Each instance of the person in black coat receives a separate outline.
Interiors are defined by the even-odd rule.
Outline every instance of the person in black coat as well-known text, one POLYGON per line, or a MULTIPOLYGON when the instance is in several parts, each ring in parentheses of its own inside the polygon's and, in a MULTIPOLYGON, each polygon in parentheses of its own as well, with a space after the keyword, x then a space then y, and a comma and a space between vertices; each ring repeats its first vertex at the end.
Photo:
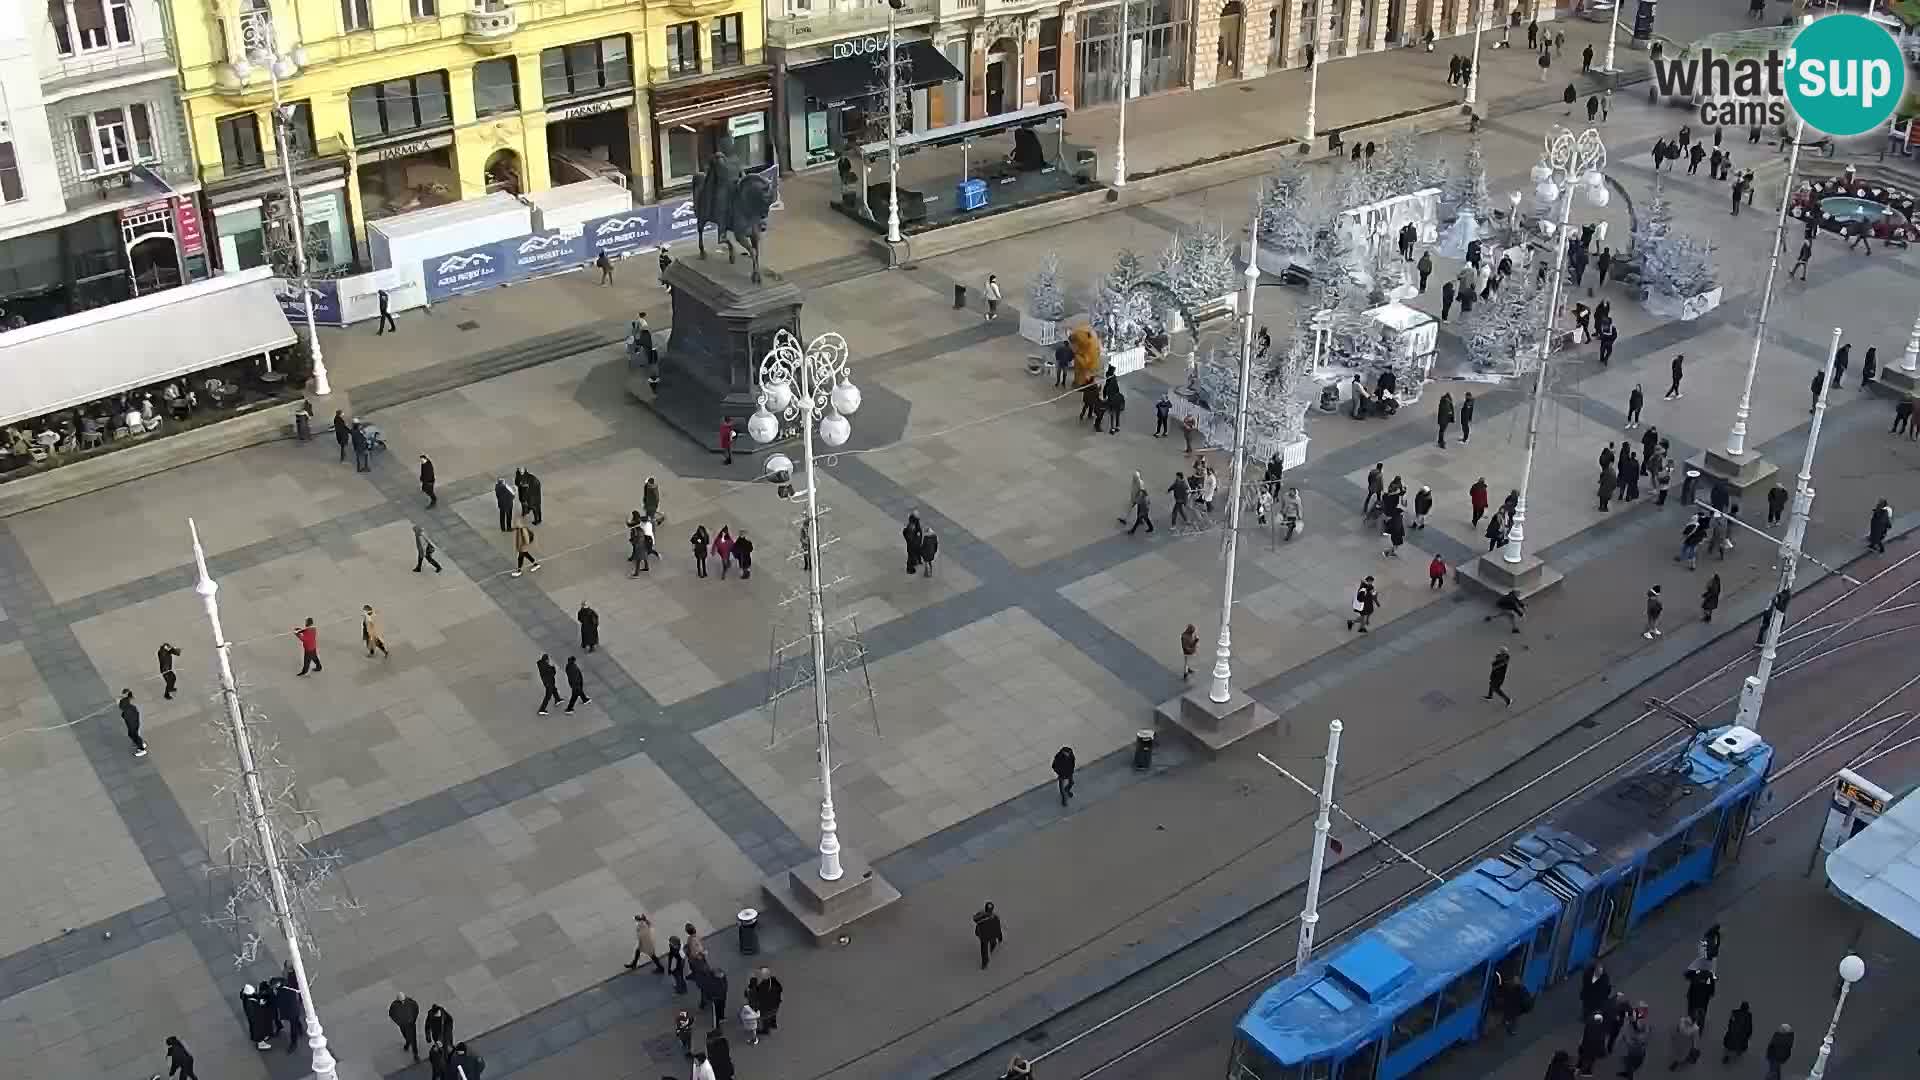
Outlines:
POLYGON ((754 546, 743 529, 734 540, 733 553, 741 568, 741 576, 743 580, 750 578, 754 546))
POLYGON ((1608 1022, 1604 1013, 1594 1012, 1588 1016, 1578 1048, 1577 1073, 1591 1075, 1596 1062, 1605 1056, 1609 1033, 1608 1022))
POLYGON ((450 1048, 436 1042, 430 1042, 427 1057, 429 1065, 431 1080, 446 1080, 447 1074, 447 1060, 451 1052, 450 1048))
POLYGON ((480 1080, 485 1068, 485 1061, 481 1056, 469 1049, 468 1045, 463 1042, 455 1045, 448 1056, 445 1068, 448 1080, 480 1080))
POLYGON ((578 613, 581 646, 583 650, 589 653, 595 652, 599 643, 600 618, 597 611, 582 601, 578 613))
POLYGON ((336 410, 332 423, 334 433, 339 450, 339 461, 343 464, 346 460, 347 452, 351 439, 351 428, 342 411, 336 410))
POLYGON ((935 532, 932 528, 928 528, 923 531, 920 546, 920 553, 924 577, 931 577, 932 569, 938 551, 939 541, 935 532))
POLYGON ((400 1031, 403 1041, 403 1049, 411 1052, 416 1063, 420 1057, 418 1042, 418 1021, 420 1010, 416 1001, 401 992, 387 1010, 389 1018, 400 1031))
POLYGON ((287 1030, 288 1037, 287 1052, 290 1056, 305 1033, 304 1008, 301 993, 290 975, 282 980, 276 992, 276 1009, 287 1030))
POLYGON ((449 1012, 442 1006, 436 1003, 427 1012, 424 1025, 425 1034, 430 1044, 434 1044, 450 1050, 453 1044, 454 1021, 449 1012))
POLYGON ((768 967, 762 967, 748 982, 745 993, 760 1015, 760 1029, 762 1033, 770 1033, 777 1030, 777 1022, 784 991, 783 985, 768 967))
POLYGON ((735 1080, 736 1073, 728 1038, 717 1028, 708 1032, 705 1039, 705 1046, 708 1064, 712 1067, 716 1080, 735 1080))
POLYGON ((1717 980, 1712 972, 1696 968, 1687 973, 1688 986, 1686 993, 1687 1012, 1701 1028, 1705 1030, 1708 1008, 1717 989, 1717 980))
POLYGON ((1103 396, 1105 411, 1108 421, 1110 434, 1117 434, 1122 414, 1126 406, 1126 400, 1117 378, 1109 377, 1107 381, 1103 396))
POLYGON ((504 533, 512 531, 512 522, 514 514, 514 490, 508 487, 504 479, 497 477, 494 489, 498 514, 499 531, 504 533))
POLYGON ((981 969, 986 969, 992 954, 1003 941, 1004 937, 1001 921, 992 902, 987 902, 981 911, 973 915, 973 927, 979 946, 981 969))
POLYGON ((921 555, 920 550, 924 529, 916 513, 910 513, 906 523, 901 530, 906 556, 906 573, 910 575, 918 572, 921 555))
POLYGON ((1454 403, 1450 393, 1443 393, 1437 407, 1438 438, 1437 443, 1439 448, 1446 449, 1446 435, 1449 428, 1455 421, 1456 415, 1454 403))
POLYGON ((428 510, 437 506, 436 479, 436 471, 433 463, 428 455, 422 453, 420 457, 419 478, 422 492, 429 498, 428 510))
POLYGON ((1772 1080, 1776 1080, 1781 1074, 1782 1068, 1791 1057, 1794 1047, 1795 1036, 1790 1024, 1782 1023, 1770 1039, 1765 1051, 1765 1059, 1768 1064, 1767 1076, 1772 1080))
POLYGON ((575 657, 570 656, 564 666, 564 670, 570 693, 565 709, 566 713, 572 713, 578 703, 590 703, 592 699, 584 691, 584 677, 575 657))
POLYGON ((1885 541, 1892 524, 1892 512, 1887 499, 1879 499, 1871 514, 1867 543, 1870 549, 1881 554, 1886 554, 1885 541))
POLYGON ((241 996, 244 1016, 248 1025, 249 1039, 259 1049, 268 1049, 274 1029, 271 999, 270 994, 264 993, 251 984, 243 985, 241 996))
POLYGON ((1749 1047, 1754 1027, 1753 1015, 1749 1003, 1744 1001, 1729 1014, 1727 1028, 1723 1040, 1723 1064, 1728 1064, 1745 1053, 1749 1047))
POLYGON ((166 1051, 169 1062, 168 1077, 178 1076, 179 1080, 198 1080, 194 1070, 194 1058, 177 1036, 168 1036, 165 1041, 166 1051))
POLYGON ((1592 1014, 1603 1011, 1612 998, 1613 988, 1610 977, 1602 965, 1596 962, 1583 978, 1580 989, 1581 1017, 1583 1021, 1592 1014))

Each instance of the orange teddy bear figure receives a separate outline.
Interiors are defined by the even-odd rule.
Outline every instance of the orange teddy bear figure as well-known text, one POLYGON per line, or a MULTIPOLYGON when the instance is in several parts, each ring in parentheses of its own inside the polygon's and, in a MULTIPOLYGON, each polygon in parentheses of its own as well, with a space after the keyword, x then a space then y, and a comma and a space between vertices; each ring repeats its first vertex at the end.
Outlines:
POLYGON ((1068 342, 1074 361, 1074 386, 1083 386, 1094 381, 1100 372, 1101 344, 1096 334, 1087 326, 1082 325, 1069 333, 1068 342))

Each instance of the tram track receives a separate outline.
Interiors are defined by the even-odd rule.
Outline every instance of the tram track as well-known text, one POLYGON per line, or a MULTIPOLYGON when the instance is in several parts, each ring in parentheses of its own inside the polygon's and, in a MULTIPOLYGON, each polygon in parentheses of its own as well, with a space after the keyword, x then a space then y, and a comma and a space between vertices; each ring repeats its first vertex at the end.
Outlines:
MULTIPOLYGON (((1717 642, 1632 691, 1433 812, 1386 837, 1420 865, 1410 865, 1376 844, 1348 855, 1326 872, 1317 949, 1335 945, 1432 887, 1432 874, 1450 878, 1533 823, 1585 795, 1626 769, 1678 748, 1691 732, 1667 725, 1664 707, 1638 707, 1652 689, 1657 700, 1704 721, 1723 722, 1755 655, 1749 647, 1689 680, 1689 665, 1728 649, 1717 642), (1648 738, 1648 719, 1663 726, 1648 738)), ((1187 949, 1028 1031, 1022 1039, 949 1074, 957 1079, 995 1076, 1007 1055, 1019 1052, 1050 1076, 1206 1075, 1223 1062, 1233 1020, 1262 989, 1291 970, 1301 891, 1297 886, 1187 949), (1198 1052, 1207 1064, 1197 1073, 1187 1059, 1198 1052)), ((1854 584, 1834 576, 1808 592, 1816 597, 1831 592, 1818 607, 1793 619, 1778 648, 1766 732, 1787 762, 1775 769, 1776 781, 1803 769, 1821 779, 1776 809, 1782 791, 1771 787, 1766 815, 1749 826, 1751 836, 1825 788, 1836 769, 1892 752, 1919 740, 1920 734, 1898 741, 1920 722, 1920 700, 1894 708, 1920 681, 1920 674, 1905 680, 1839 725, 1819 731, 1775 729, 1787 709, 1780 700, 1808 687, 1832 664, 1870 660, 1896 647, 1920 622, 1885 623, 1920 606, 1919 551, 1854 584), (1862 749, 1857 740, 1876 734, 1879 739, 1862 749)), ((1394 772, 1339 792, 1343 804, 1353 804, 1394 772)))

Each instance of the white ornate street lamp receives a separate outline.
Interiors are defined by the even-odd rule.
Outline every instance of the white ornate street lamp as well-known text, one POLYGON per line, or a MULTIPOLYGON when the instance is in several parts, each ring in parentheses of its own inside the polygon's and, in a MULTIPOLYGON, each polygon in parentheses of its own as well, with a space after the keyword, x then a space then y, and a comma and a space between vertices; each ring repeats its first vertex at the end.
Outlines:
POLYGON ((1477 83, 1480 73, 1480 48, 1483 25, 1486 20, 1486 14, 1490 7, 1491 0, 1486 0, 1477 6, 1473 13, 1474 23, 1473 42, 1464 99, 1464 103, 1470 106, 1475 105, 1477 98, 1477 83))
POLYGON ((1844 1006, 1852 985, 1864 977, 1866 970, 1864 962, 1859 956, 1850 954, 1840 961, 1838 970, 1841 986, 1833 1015, 1813 1066, 1808 1075, 1808 1080, 1823 1080, 1844 1006))
POLYGON ((1608 75, 1618 74, 1615 68, 1616 44, 1618 31, 1620 7, 1627 0, 1614 0, 1606 51, 1604 55, 1602 71, 1608 75))
MULTIPOLYGON (((781 329, 758 368, 759 407, 747 422, 748 434, 763 446, 780 436, 780 419, 799 420, 803 461, 808 610, 821 792, 819 878, 829 882, 840 880, 843 873, 832 792, 832 772, 827 687, 827 659, 822 592, 814 443, 816 416, 819 436, 829 447, 839 447, 849 439, 851 428, 846 416, 859 410, 862 395, 849 378, 847 341, 837 333, 820 334, 803 348, 791 332, 781 329)), ((791 463, 777 455, 766 463, 770 472, 791 471, 791 463)))
POLYGON ((1574 196, 1579 191, 1594 208, 1605 207, 1610 197, 1602 170, 1606 162, 1606 149, 1596 129, 1589 128, 1578 134, 1556 124, 1545 135, 1543 157, 1531 172, 1539 200, 1550 205, 1558 200, 1560 210, 1554 236, 1556 251, 1549 301, 1542 331, 1518 501, 1502 560, 1511 566, 1524 561, 1524 531, 1531 475, 1545 393, 1546 377, 1565 274, 1570 221, 1574 196))
POLYGON ((281 80, 293 78, 306 63, 305 49, 297 45, 283 55, 278 49, 271 12, 264 9, 245 15, 241 24, 242 41, 246 57, 231 64, 236 78, 244 84, 256 63, 268 72, 272 94, 274 135, 279 152, 288 227, 293 234, 296 281, 302 293, 312 374, 311 394, 317 397, 330 396, 330 386, 320 341, 317 334, 313 293, 309 283, 304 240, 303 207, 292 177, 290 128, 293 109, 282 100, 281 80))
POLYGON ((1920 376, 1920 314, 1917 313, 1910 337, 1903 355, 1900 366, 1903 371, 1915 376, 1920 376))
POLYGON ((1322 22, 1320 8, 1321 0, 1306 0, 1306 5, 1312 9, 1313 37, 1308 43, 1308 48, 1314 51, 1309 67, 1309 97, 1307 102, 1304 141, 1309 152, 1316 137, 1317 74, 1323 58, 1320 54, 1322 22))
POLYGON ((1793 192, 1794 177, 1801 144, 1805 131, 1805 121, 1799 120, 1789 155, 1787 174, 1777 215, 1768 270, 1761 300, 1748 364, 1735 416, 1726 445, 1727 456, 1738 465, 1746 455, 1746 442, 1752 397, 1784 239, 1784 228, 1793 192))
POLYGON ((1131 82, 1130 75, 1131 44, 1129 34, 1129 9, 1133 0, 1121 0, 1120 7, 1119 42, 1120 56, 1120 81, 1115 154, 1114 158, 1112 186, 1117 189, 1125 189, 1127 178, 1125 147, 1126 111, 1131 82))
POLYGON ((905 0, 888 0, 887 56, 887 104, 888 116, 887 131, 889 178, 887 237, 888 245, 898 245, 902 242, 898 187, 899 169, 898 138, 899 118, 898 105, 897 30, 897 15, 905 5, 905 0))

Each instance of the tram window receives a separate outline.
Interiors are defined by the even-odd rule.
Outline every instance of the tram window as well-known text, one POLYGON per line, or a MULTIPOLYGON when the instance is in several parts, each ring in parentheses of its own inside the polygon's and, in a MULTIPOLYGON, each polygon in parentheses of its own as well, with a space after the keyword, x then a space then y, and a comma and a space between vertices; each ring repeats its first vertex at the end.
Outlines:
POLYGON ((1645 873, 1648 877, 1664 874, 1678 863, 1685 853, 1684 845, 1686 838, 1684 834, 1672 837, 1655 848, 1648 857, 1645 873))
POLYGON ((1443 990, 1440 1011, 1443 1016, 1451 1016, 1462 1010, 1476 1005, 1484 995, 1489 968, 1489 963, 1482 963, 1469 972, 1457 978, 1443 990))
POLYGON ((1332 1062, 1324 1059, 1307 1063, 1305 1067, 1304 1080, 1332 1080, 1332 1062))
POLYGON ((1596 887, 1586 895, 1582 901, 1576 925, 1583 928, 1590 928, 1597 919, 1604 895, 1604 890, 1596 887))
POLYGON ((1524 970, 1526 953, 1525 945, 1520 945, 1513 948, 1500 962, 1495 971, 1503 980, 1520 977, 1524 970))
POLYGON ((1275 1062, 1259 1049, 1242 1038, 1236 1040, 1231 1061, 1230 1080, 1302 1080, 1302 1069, 1298 1067, 1284 1067, 1275 1062))
POLYGON ((1556 920, 1549 920, 1541 925, 1536 933, 1533 945, 1533 954, 1537 957, 1547 956, 1551 954, 1556 924, 1556 920))
POLYGON ((1437 994, 1425 999, 1409 1008, 1393 1021, 1388 1049, 1390 1053, 1401 1049, 1408 1043, 1429 1031, 1435 1024, 1435 1013, 1439 998, 1437 994))
POLYGON ((1711 847, 1718 836, 1721 815, 1718 810, 1705 815, 1690 826, 1686 834, 1685 851, 1689 852, 1711 847))

